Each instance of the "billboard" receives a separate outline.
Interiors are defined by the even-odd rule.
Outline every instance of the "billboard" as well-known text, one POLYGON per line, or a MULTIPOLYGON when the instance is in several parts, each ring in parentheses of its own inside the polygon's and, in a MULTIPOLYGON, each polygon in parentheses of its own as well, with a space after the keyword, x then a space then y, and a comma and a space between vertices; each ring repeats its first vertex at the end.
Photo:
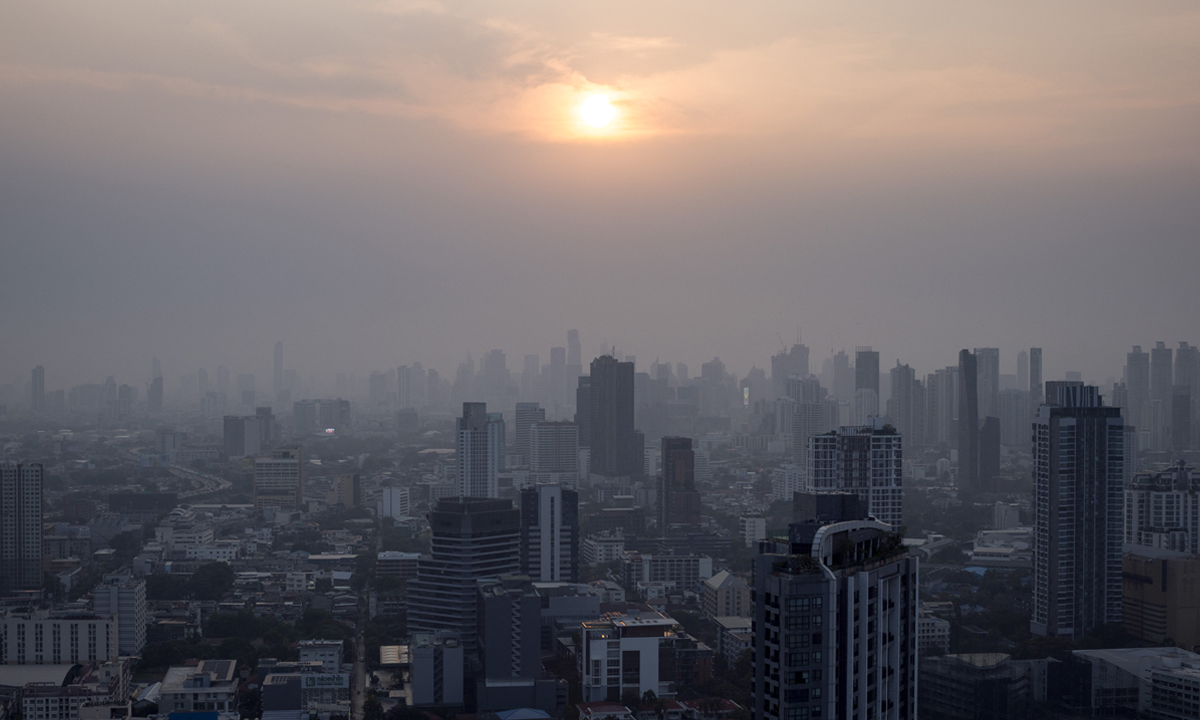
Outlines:
POLYGON ((332 689, 349 689, 349 674, 345 673, 315 673, 301 675, 301 690, 307 690, 332 689))

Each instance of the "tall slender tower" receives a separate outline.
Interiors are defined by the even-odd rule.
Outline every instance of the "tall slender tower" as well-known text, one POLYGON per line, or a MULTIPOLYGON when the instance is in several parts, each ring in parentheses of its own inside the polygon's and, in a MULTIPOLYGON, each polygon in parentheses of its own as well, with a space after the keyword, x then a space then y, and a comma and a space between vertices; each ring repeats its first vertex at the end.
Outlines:
POLYGON ((591 364, 590 381, 590 426, 587 430, 590 447, 591 474, 612 477, 641 475, 644 449, 634 426, 634 363, 617 361, 611 354, 597 357, 591 364))
POLYGON ((276 341, 274 346, 273 369, 273 394, 277 398, 284 389, 283 345, 281 341, 276 341))
POLYGON ((1038 407, 1043 403, 1042 370, 1042 348, 1030 348, 1029 353, 1029 401, 1032 413, 1036 413, 1038 407))
POLYGON ((1024 350, 1019 350, 1017 358, 1017 384, 1016 389, 1023 390, 1027 390, 1029 385, 1029 356, 1028 352, 1024 350))
POLYGON ((977 393, 978 413, 981 418, 992 417, 999 417, 999 348, 976 348, 974 352, 976 358, 977 378, 977 393))
POLYGON ((579 552, 578 495, 576 491, 557 483, 543 483, 521 489, 521 572, 536 582, 578 582, 579 552))
POLYGON ((0 464, 0 594, 8 594, 16 590, 36 590, 42 588, 42 516, 44 467, 41 463, 19 464, 5 462, 0 464))
POLYGON ((663 437, 661 441, 662 469, 659 486, 658 511, 658 530, 661 537, 666 537, 671 525, 699 526, 701 512, 700 495, 695 490, 694 479, 695 459, 691 437, 663 437))
POLYGON ((958 461, 958 486, 960 490, 976 491, 979 481, 979 416, 976 355, 968 350, 962 349, 959 358, 958 418, 957 431, 958 461))
POLYGON ((1132 351, 1127 354, 1126 371, 1126 382, 1128 407, 1124 415, 1125 422, 1140 429, 1148 429, 1146 415, 1150 399, 1150 357, 1148 353, 1143 352, 1141 346, 1133 346, 1132 351))
POLYGON ((1047 402, 1040 407, 1034 427, 1034 590, 1031 632, 1037 635, 1059 636, 1076 639, 1106 623, 1120 623, 1122 604, 1122 572, 1124 444, 1125 432, 1119 408, 1104 406, 1098 388, 1075 382, 1047 382, 1047 402))

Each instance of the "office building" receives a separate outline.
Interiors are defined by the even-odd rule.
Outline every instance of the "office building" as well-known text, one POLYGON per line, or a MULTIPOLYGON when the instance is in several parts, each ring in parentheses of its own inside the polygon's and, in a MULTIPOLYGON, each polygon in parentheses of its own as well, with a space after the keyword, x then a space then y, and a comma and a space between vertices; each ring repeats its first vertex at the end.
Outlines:
POLYGON ((530 429, 529 480, 535 483, 558 483, 571 488, 577 488, 579 484, 580 466, 579 428, 575 423, 565 422, 543 422, 534 423, 530 429))
POLYGON ((301 447, 278 448, 273 451, 270 457, 254 457, 254 475, 255 509, 260 510, 265 507, 276 507, 286 510, 298 510, 303 508, 303 451, 301 447))
POLYGON ((1133 346, 1132 351, 1127 354, 1125 383, 1128 402, 1127 409, 1123 414, 1126 424, 1133 425, 1141 429, 1147 428, 1149 424, 1148 409, 1149 411, 1151 377, 1150 354, 1143 352, 1141 346, 1133 346))
POLYGON ((694 479, 694 455, 691 438, 679 437, 663 437, 661 443, 662 471, 659 480, 658 505, 658 535, 665 537, 674 529, 686 530, 700 526, 701 518, 700 494, 696 491, 694 479))
POLYGON ((1200 703, 1200 655, 1174 647, 1076 650, 1062 668, 1062 699, 1072 717, 1111 717, 1118 716, 1148 718, 1155 720, 1195 720, 1200 703))
POLYGON ((137 579, 127 574, 111 574, 106 576, 92 589, 93 609, 100 616, 114 616, 117 620, 118 636, 118 650, 120 655, 130 656, 139 654, 146 643, 147 623, 147 604, 145 579, 137 579))
POLYGON ((926 425, 927 441, 931 444, 943 444, 957 448, 957 438, 959 375, 957 366, 951 366, 927 375, 926 382, 926 425))
POLYGON ((771 361, 771 376, 772 390, 771 399, 787 394, 787 383, 790 378, 807 378, 810 374, 810 352, 808 346, 798 343, 786 350, 772 356, 771 361))
MULTIPOLYGON (((1186 440, 1186 447, 1193 449, 1200 449, 1200 348, 1190 345, 1186 342, 1180 342, 1175 354, 1175 363, 1174 382, 1177 387, 1189 388, 1189 407, 1188 411, 1190 434, 1186 440)), ((1176 447, 1185 447, 1177 443, 1176 447)))
POLYGON ((505 441, 504 423, 499 414, 488 413, 486 403, 463 402, 463 415, 457 421, 456 465, 459 495, 468 498, 498 498, 498 476, 504 465, 503 461, 505 441))
POLYGON ((1027 712, 1031 701, 1029 664, 1014 660, 1005 653, 978 653, 920 657, 920 700, 921 718, 931 720, 991 720, 999 718, 1028 718, 1027 712))
POLYGON ((258 418, 249 416, 225 416, 223 422, 223 454, 226 459, 240 459, 244 457, 257 455, 262 451, 261 440, 261 432, 258 418))
POLYGON ((520 456, 523 464, 528 465, 532 463, 531 456, 530 435, 533 424, 545 421, 545 409, 540 407, 537 402, 517 402, 515 408, 515 430, 514 453, 520 456))
POLYGON ((979 453, 979 477, 978 490, 985 492, 994 492, 996 487, 995 480, 1000 474, 1001 426, 1000 420, 995 417, 985 417, 982 422, 978 435, 979 453))
POLYGON ((476 583, 480 580, 519 572, 521 561, 521 512, 508 500, 465 497, 440 499, 430 515, 431 553, 429 558, 421 560, 417 577, 408 583, 409 627, 413 632, 435 632, 441 630, 456 632, 468 651, 475 648, 476 614, 476 583))
POLYGON ((9 462, 0 462, 0 595, 8 595, 15 591, 41 589, 43 573, 42 562, 43 541, 42 532, 44 466, 39 463, 18 464, 9 462))
POLYGON ((1150 547, 1127 545, 1122 561, 1122 625, 1124 630, 1131 635, 1153 643, 1173 643, 1182 648, 1196 650, 1200 648, 1200 555, 1150 547))
POLYGON ((18 691, 12 697, 11 712, 20 707, 23 718, 43 720, 95 720, 127 716, 120 714, 129 709, 129 684, 131 669, 129 660, 118 660, 113 662, 50 666, 17 670, 24 676, 19 679, 10 676, 5 683, 15 685, 18 691), (23 688, 17 683, 27 681, 23 688))
POLYGON ((754 562, 755 626, 753 695, 755 720, 886 718, 908 720, 917 718, 917 559, 908 555, 892 526, 867 518, 859 501, 843 504, 852 511, 790 524, 788 541, 764 541, 754 562))
POLYGON ((283 351, 283 346, 282 341, 276 341, 274 345, 272 387, 274 397, 278 398, 281 392, 285 389, 284 380, 283 351))
POLYGON ((579 428, 579 443, 581 448, 590 448, 591 428, 592 417, 591 412, 591 376, 579 376, 576 392, 576 408, 574 418, 575 423, 579 428))
POLYGON ((805 491, 854 493, 868 504, 869 513, 877 520, 899 527, 902 523, 903 438, 890 426, 886 425, 881 418, 874 418, 869 425, 842 427, 832 432, 811 437, 805 491))
POLYGON ((509 576, 495 581, 481 582, 478 587, 479 605, 478 647, 481 669, 476 678, 476 711, 492 712, 514 708, 535 708, 548 713, 556 712, 560 681, 566 693, 565 682, 544 675, 542 671, 542 636, 533 630, 541 626, 543 598, 534 592, 533 586, 525 576, 509 576))
POLYGON ((1047 403, 1040 407, 1034 429, 1034 591, 1031 633, 1077 639, 1102 625, 1121 622, 1121 564, 1124 455, 1124 428, 1119 409, 1104 406, 1098 388, 1077 382, 1047 382, 1047 403))
POLYGON ((609 355, 603 355, 592 361, 590 375, 590 423, 588 427, 591 475, 603 478, 631 478, 642 474, 644 442, 642 436, 634 427, 634 363, 622 362, 609 355))
POLYGON ((1042 348, 1031 347, 1029 351, 1029 401, 1031 416, 1035 414, 1044 400, 1042 353, 1042 348))
POLYGON ((1200 554, 1200 475, 1180 461, 1167 472, 1138 474, 1127 480, 1124 489, 1124 543, 1133 545, 1173 550, 1193 554, 1200 554))
POLYGON ((854 371, 855 381, 855 391, 866 390, 872 390, 877 403, 881 396, 880 389, 879 354, 869 346, 856 348, 854 371))
POLYGON ((958 418, 956 435, 958 454, 958 487, 960 491, 979 492, 979 406, 977 356, 964 348, 960 353, 958 373, 958 418))
POLYGON ((3 634, 0 638, 0 648, 3 652, 3 663, 9 665, 56 665, 115 661, 119 655, 118 620, 115 616, 82 611, 58 611, 34 610, 11 612, 0 620, 3 634))
POLYGON ((294 433, 298 436, 313 434, 332 434, 351 430, 353 426, 352 408, 350 401, 339 399, 319 399, 296 401, 293 405, 293 419, 294 433))
POLYGON ((161 375, 153 378, 150 383, 147 390, 147 410, 151 413, 161 413, 163 408, 163 397, 164 393, 163 382, 163 378, 161 375))
POLYGON ((926 442, 925 435, 926 406, 925 387, 917 378, 915 371, 907 365, 901 365, 898 360, 896 365, 891 371, 891 396, 888 402, 888 416, 899 433, 903 436, 910 447, 920 446, 926 442))
POLYGON ((1007 446, 1028 447, 1032 435, 1030 419, 1029 396, 1028 391, 1019 389, 1002 390, 1000 394, 999 419, 1000 425, 1001 443, 1007 446))
POLYGON ((974 355, 976 359, 978 410, 980 417, 998 417, 999 409, 1000 376, 999 369, 999 348, 974 348, 974 355))
POLYGON ((659 698, 673 699, 680 685, 705 682, 711 678, 713 650, 689 637, 674 619, 659 612, 643 611, 638 613, 610 614, 602 619, 583 623, 580 648, 577 654, 584 703, 609 700, 615 702, 629 692, 642 698, 649 691, 659 698))
POLYGON ((578 496, 577 491, 556 483, 535 485, 521 489, 521 573, 536 582, 578 582, 578 571, 580 560, 580 535, 578 513, 578 496))

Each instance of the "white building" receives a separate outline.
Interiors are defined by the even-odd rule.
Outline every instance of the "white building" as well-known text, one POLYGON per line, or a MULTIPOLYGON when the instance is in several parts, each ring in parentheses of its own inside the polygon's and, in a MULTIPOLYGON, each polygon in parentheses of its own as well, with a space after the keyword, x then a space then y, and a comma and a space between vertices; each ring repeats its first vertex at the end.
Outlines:
POLYGON ((488 413, 486 403, 464 403, 463 416, 457 419, 456 458, 458 497, 498 498, 498 476, 503 467, 505 440, 504 421, 498 413, 488 413))
POLYGON ((411 517, 410 494, 409 487, 383 487, 378 508, 378 517, 397 519, 411 517))
POLYGON ((625 543, 624 538, 621 534, 611 535, 606 532, 597 535, 592 535, 584 539, 581 544, 581 556, 584 563, 592 565, 613 562, 621 558, 625 550, 625 543))
POLYGON ((190 545, 186 548, 187 558, 205 561, 230 561, 239 559, 243 556, 244 544, 241 540, 224 539, 201 545, 190 545))
POLYGON ((121 655, 137 655, 146 643, 147 617, 147 605, 145 581, 128 575, 105 575, 92 591, 93 601, 93 608, 97 614, 116 616, 118 625, 118 650, 121 655))
POLYGON ((660 682, 659 673, 660 648, 664 638, 674 637, 681 628, 675 620, 658 612, 643 612, 639 614, 615 615, 603 620, 583 623, 582 646, 578 652, 578 667, 582 683, 582 698, 584 703, 609 699, 611 685, 621 689, 617 697, 634 690, 639 697, 650 691, 660 698, 674 697, 670 682, 660 682))
POLYGON ((766 519, 758 515, 744 515, 739 518, 739 533, 745 546, 751 548, 756 547, 757 541, 767 538, 766 529, 766 519))
POLYGON ((316 639, 299 641, 299 658, 301 662, 322 662, 323 670, 328 673, 339 673, 343 663, 343 642, 339 640, 325 640, 316 639))
POLYGON ((942 655, 949 653, 950 635, 950 623, 946 620, 930 615, 920 614, 917 625, 918 653, 919 657, 942 655))
POLYGON ((540 483, 521 490, 521 573, 527 575, 535 582, 577 582, 579 563, 578 495, 576 491, 557 483, 540 483))
POLYGON ((902 526, 902 436, 889 426, 880 418, 870 418, 868 423, 860 426, 843 427, 825 434, 813 436, 810 440, 806 477, 806 490, 852 492, 868 502, 870 514, 878 520, 896 527, 902 526))
POLYGON ((712 559, 706 556, 661 554, 657 555, 644 555, 640 553, 627 551, 624 556, 624 579, 626 588, 634 588, 641 582, 674 582, 679 590, 696 592, 700 590, 699 584, 713 576, 712 559))
POLYGON ((1124 543, 1178 551, 1193 554, 1200 553, 1200 476, 1181 461, 1167 472, 1137 475, 1127 482, 1124 492, 1124 543))
POLYGON ((179 550, 184 551, 193 546, 209 544, 213 542, 215 537, 214 529, 207 519, 208 515, 200 516, 190 509, 181 507, 173 509, 155 529, 156 542, 169 551, 179 550))
POLYGON ((105 662, 116 660, 119 654, 118 621, 116 617, 87 612, 38 610, 26 613, 9 612, 2 622, 3 632, 0 636, 0 650, 4 664, 64 664, 94 662, 105 662))

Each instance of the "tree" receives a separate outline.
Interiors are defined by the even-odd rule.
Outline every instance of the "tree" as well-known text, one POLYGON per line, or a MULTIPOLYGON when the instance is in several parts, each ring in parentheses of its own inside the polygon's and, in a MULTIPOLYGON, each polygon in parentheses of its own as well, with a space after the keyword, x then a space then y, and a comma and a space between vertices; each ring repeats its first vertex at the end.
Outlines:
POLYGON ((188 584, 193 597, 200 600, 220 600, 228 590, 232 588, 235 578, 235 574, 229 566, 222 562, 213 562, 200 566, 193 574, 188 584))
POLYGON ((369 692, 367 697, 363 704, 363 720, 384 720, 384 714, 381 701, 377 697, 374 692, 369 692))

